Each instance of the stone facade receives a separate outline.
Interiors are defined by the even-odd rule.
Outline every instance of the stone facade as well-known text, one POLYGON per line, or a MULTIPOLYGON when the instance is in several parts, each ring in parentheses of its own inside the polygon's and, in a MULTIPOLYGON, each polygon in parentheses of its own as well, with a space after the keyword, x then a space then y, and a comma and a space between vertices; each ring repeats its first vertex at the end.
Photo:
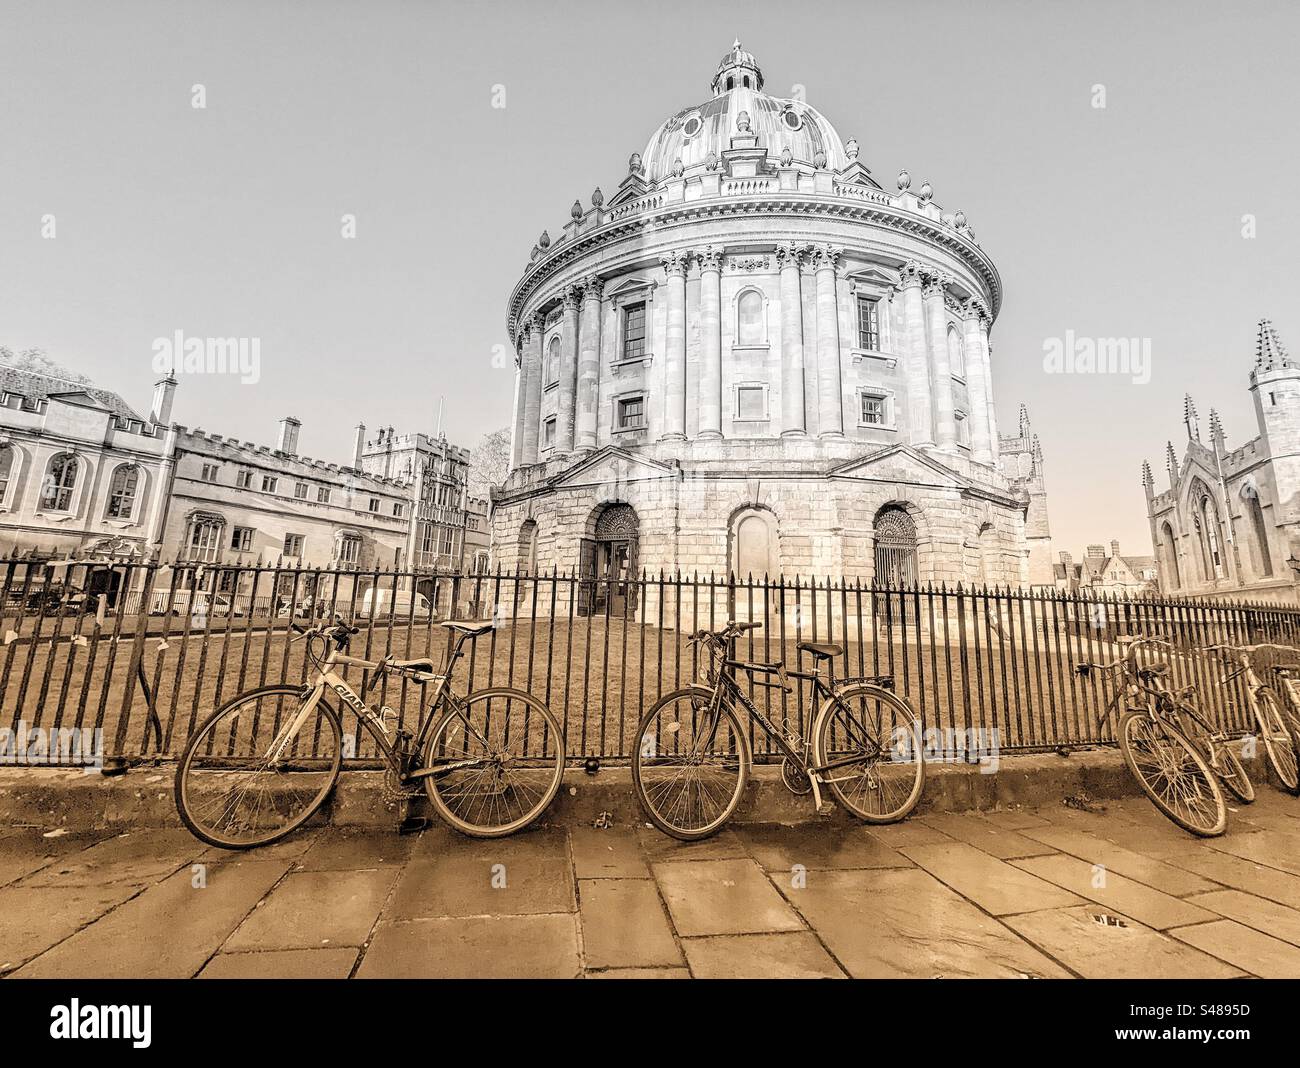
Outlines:
POLYGON ((1198 413, 1190 396, 1184 403, 1184 423, 1188 439, 1180 461, 1171 441, 1165 453, 1170 489, 1157 494, 1150 465, 1144 462, 1142 475, 1153 546, 1158 560, 1162 593, 1181 596, 1242 596, 1254 599, 1295 603, 1300 562, 1300 364, 1288 355, 1270 321, 1262 320, 1258 328, 1255 364, 1249 378, 1259 435, 1238 448, 1229 450, 1217 412, 1210 409, 1208 443, 1203 441, 1198 413))
MULTIPOLYGON (((711 101, 679 112, 660 126, 609 201, 596 189, 586 210, 577 202, 560 239, 542 235, 508 304, 518 363, 510 476, 493 493, 494 560, 506 569, 580 569, 585 577, 614 578, 637 570, 842 575, 869 580, 1029 583, 1037 560, 1030 544, 1047 536, 1040 453, 1033 459, 1004 466, 993 400, 990 330, 1002 299, 1001 280, 961 212, 942 212, 927 181, 914 191, 906 171, 887 193, 824 117, 805 102, 768 97, 755 59, 736 44, 718 67, 711 101)), ((1038 567, 1050 585, 1050 548, 1038 567)))

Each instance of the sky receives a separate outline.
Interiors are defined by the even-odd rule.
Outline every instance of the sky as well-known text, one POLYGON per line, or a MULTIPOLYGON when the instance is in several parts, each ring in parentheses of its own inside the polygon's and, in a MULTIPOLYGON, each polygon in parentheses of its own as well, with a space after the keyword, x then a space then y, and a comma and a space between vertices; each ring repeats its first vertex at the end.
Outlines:
POLYGON ((0 0, 0 347, 38 349, 147 412, 160 336, 259 338, 259 376, 182 377, 172 417, 188 426, 271 444, 282 415, 301 418, 303 454, 346 462, 356 423, 436 433, 442 399, 442 431, 464 445, 509 422, 513 385, 504 304, 540 231, 559 232, 574 200, 613 190, 664 117, 709 97, 709 78, 736 36, 755 54, 774 96, 800 85, 887 189, 904 166, 947 211, 962 209, 1002 276, 1006 297, 991 337, 1000 428, 1010 431, 1024 402, 1043 445, 1054 548, 1073 552, 1118 538, 1127 552, 1150 552, 1139 468, 1147 458, 1163 490, 1165 441, 1184 442, 1183 394, 1220 412, 1231 448, 1256 435, 1248 383, 1258 319, 1270 316, 1292 352, 1300 350, 1300 315, 1291 256, 1300 236, 1297 202, 1300 4, 962 2, 925 0, 782 4, 503 2, 79 2, 0 0), (1131 375, 1047 374, 1044 347, 1072 331, 1075 337, 1150 339, 1150 380, 1139 385, 1131 375))

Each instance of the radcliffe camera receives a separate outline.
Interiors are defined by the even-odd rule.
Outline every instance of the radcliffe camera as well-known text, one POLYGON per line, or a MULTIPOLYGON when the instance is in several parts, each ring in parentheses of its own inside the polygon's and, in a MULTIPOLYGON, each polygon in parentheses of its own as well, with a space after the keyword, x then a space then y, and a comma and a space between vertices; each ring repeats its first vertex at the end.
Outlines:
MULTIPOLYGON (((188 1052, 217 1018, 226 1034, 337 1055, 446 1002, 428 980, 512 980, 535 1043, 557 979, 874 979, 873 1041, 904 1049, 920 996, 944 1019, 998 1019, 1016 1040, 1087 1049, 1281 1038, 1283 985, 1229 979, 1300 979, 1300 316, 1287 252, 1300 237, 1292 114, 1300 11, 1278 0, 1228 7, 814 1, 801 6, 427 0, 330 3, 2 0, 0 241, 0 966, 20 1029, 66 1048, 188 1052), (1175 999, 1114 980, 1193 980, 1175 999), (994 980, 1109 979, 1111 983, 1019 985, 1013 1002, 994 980)), ((512 1003, 458 987, 456 1030, 523 1044, 512 1003)), ((647 998, 564 1017, 576 1039, 668 1007, 647 998)))

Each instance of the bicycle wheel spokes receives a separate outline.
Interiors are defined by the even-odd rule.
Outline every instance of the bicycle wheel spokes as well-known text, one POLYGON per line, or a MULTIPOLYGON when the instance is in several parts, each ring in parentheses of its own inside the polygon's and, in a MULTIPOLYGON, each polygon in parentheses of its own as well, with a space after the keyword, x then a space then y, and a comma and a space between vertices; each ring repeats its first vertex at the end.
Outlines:
POLYGON ((850 688, 839 693, 822 721, 818 740, 821 763, 828 769, 821 775, 840 803, 860 818, 880 822, 899 820, 910 812, 919 797, 924 778, 923 745, 919 724, 905 703, 873 688, 850 688))
POLYGON ((1291 730, 1286 719, 1287 713, 1279 697, 1270 689, 1266 687, 1258 690, 1255 696, 1258 708, 1258 724, 1267 755, 1279 780, 1288 791, 1295 793, 1300 786, 1300 767, 1291 730))
POLYGON ((723 823, 735 809, 745 780, 745 749, 737 721, 728 709, 715 716, 710 712, 707 701, 694 693, 671 695, 642 721, 636 764, 639 797, 653 820, 668 832, 689 835, 707 833, 723 823))
POLYGON ((425 780, 430 797, 453 826, 469 834, 493 836, 517 830, 536 819, 553 798, 563 772, 563 742, 551 716, 536 699, 510 694, 484 692, 469 697, 435 727, 428 746, 428 767, 446 768, 425 780))
POLYGON ((1134 767, 1156 801, 1178 819, 1193 828, 1208 832, 1219 825, 1224 817, 1222 795, 1209 780, 1203 760, 1198 760, 1190 745, 1171 732, 1162 721, 1143 715, 1134 715, 1125 720, 1126 735, 1134 767))
POLYGON ((189 742, 178 766, 177 807, 192 831, 210 843, 235 849, 273 842, 304 822, 323 802, 335 780, 341 761, 341 730, 336 715, 319 703, 291 737, 288 733, 302 706, 302 690, 287 686, 239 697, 206 721, 189 742), (279 756, 273 760, 268 755, 278 748, 279 756))

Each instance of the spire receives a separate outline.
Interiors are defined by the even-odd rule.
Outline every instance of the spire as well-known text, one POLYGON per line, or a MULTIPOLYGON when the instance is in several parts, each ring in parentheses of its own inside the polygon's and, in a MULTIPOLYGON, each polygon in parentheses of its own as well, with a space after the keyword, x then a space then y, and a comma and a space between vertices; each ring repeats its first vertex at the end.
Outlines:
POLYGON ((1211 407, 1209 417, 1210 438, 1221 450, 1226 437, 1217 411, 1211 407))
POLYGON ((1167 441, 1166 458, 1166 464, 1170 479, 1171 490, 1176 488, 1178 480, 1178 469, 1179 467, 1177 457, 1171 441, 1167 441))
POLYGON ((1185 395, 1184 406, 1184 422, 1187 429, 1189 440, 1200 441, 1199 417, 1193 400, 1189 392, 1185 395))
POLYGON ((1019 437, 1026 438, 1030 437, 1030 421, 1026 404, 1021 404, 1019 408, 1019 437))
POLYGON ((1273 325, 1269 319, 1263 319, 1259 322, 1255 366, 1256 370, 1265 371, 1277 370, 1294 366, 1273 325))
POLYGON ((747 88, 756 91, 763 89, 764 78, 754 56, 743 49, 738 37, 729 52, 722 57, 711 84, 715 97, 735 89, 747 88))
POLYGON ((1151 468, 1149 462, 1144 460, 1142 463, 1142 481, 1144 488, 1148 491, 1153 490, 1154 484, 1154 480, 1151 468))

